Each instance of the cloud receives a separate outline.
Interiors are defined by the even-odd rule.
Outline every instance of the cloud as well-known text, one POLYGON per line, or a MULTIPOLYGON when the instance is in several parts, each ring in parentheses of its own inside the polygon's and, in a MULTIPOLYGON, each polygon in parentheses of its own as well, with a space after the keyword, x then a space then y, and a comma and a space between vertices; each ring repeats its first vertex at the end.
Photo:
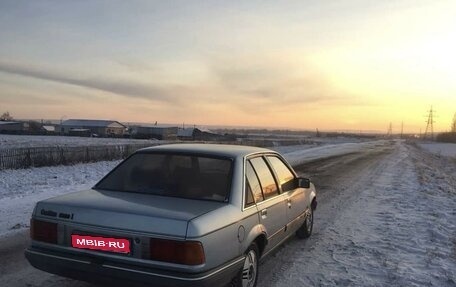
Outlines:
POLYGON ((231 103, 243 110, 251 110, 256 107, 261 107, 262 110, 284 110, 296 108, 312 104, 334 104, 347 103, 355 98, 351 95, 334 87, 325 75, 312 65, 303 60, 298 60, 303 57, 257 55, 240 57, 220 57, 211 63, 211 71, 217 81, 219 88, 231 97, 231 103))
MULTIPOLYGON (((6 73, 12 74, 44 80, 65 84, 99 90, 123 96, 127 96, 166 102, 174 101, 178 100, 176 95, 171 90, 162 88, 157 85, 149 84, 145 84, 140 82, 130 81, 119 79, 113 79, 92 77, 88 78, 79 78, 52 71, 33 67, 3 62, 0 62, 0 71, 6 73)), ((182 89, 179 87, 173 87, 177 90, 182 89)))
MULTIPOLYGON (((151 77, 149 73, 137 71, 130 73, 129 68, 114 68, 113 74, 128 74, 126 78, 115 79, 107 76, 102 78, 98 76, 82 77, 91 73, 77 70, 77 73, 59 72, 55 69, 0 61, 0 72, 53 82, 67 85, 102 91, 121 96, 114 100, 126 107, 140 106, 151 112, 145 114, 157 118, 175 118, 178 122, 190 119, 205 122, 207 118, 216 121, 224 121, 265 122, 273 117, 285 120, 289 117, 297 118, 305 111, 326 109, 331 106, 350 105, 356 98, 333 87, 325 75, 308 63, 289 57, 273 57, 262 55, 248 57, 242 56, 225 56, 212 59, 201 66, 207 69, 197 77, 198 81, 192 82, 187 78, 178 76, 179 72, 167 66, 161 71, 154 71, 155 77, 151 77), (175 76, 174 84, 170 84, 160 80, 162 75, 169 77, 175 76)), ((84 102, 95 107, 104 106, 110 95, 91 94, 84 102)), ((56 91, 32 91, 42 95, 43 101, 56 91)), ((77 93, 76 98, 83 96, 77 93)))

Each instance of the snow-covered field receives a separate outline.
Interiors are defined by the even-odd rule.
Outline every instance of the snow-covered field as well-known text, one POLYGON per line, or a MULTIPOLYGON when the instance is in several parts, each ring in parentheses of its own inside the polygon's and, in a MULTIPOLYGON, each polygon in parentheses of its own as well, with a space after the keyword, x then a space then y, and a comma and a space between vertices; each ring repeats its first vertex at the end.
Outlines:
POLYGON ((112 169, 119 161, 110 161, 106 162, 102 162, 83 164, 79 164, 71 166, 59 166, 12 170, 0 170, 0 238, 21 230, 29 226, 29 219, 35 203, 40 200, 55 196, 61 194, 90 188, 100 179, 112 169))
POLYGON ((82 146, 105 145, 109 145, 128 144, 137 143, 141 144, 146 143, 156 143, 156 140, 125 139, 123 138, 99 138, 64 136, 45 136, 13 135, 0 134, 0 149, 38 147, 61 146, 82 146))
MULTIPOLYGON (((292 239, 260 265, 259 286, 456 286, 456 164, 454 159, 433 156, 402 141, 376 141, 375 142, 345 143, 322 146, 302 146, 278 148, 294 166, 299 166, 298 172, 314 178, 318 191, 319 203, 315 216, 314 234, 307 240, 292 239)), ((33 207, 36 201, 63 193, 89 188, 119 162, 101 162, 68 166, 0 171, 0 241, 25 231, 33 207)), ((28 279, 20 278, 13 272, 6 276, 3 282, 23 282, 29 286, 93 286, 49 275, 37 285, 30 285, 28 279)), ((20 271, 37 279, 36 270, 20 271)))
POLYGON ((422 143, 417 145, 427 151, 437 155, 439 156, 450 157, 456 158, 456 144, 452 143, 422 143))
MULTIPOLYGON (((65 136, 54 136, 22 135, 10 135, 0 134, 0 149, 19 148, 35 147, 64 146, 82 146, 105 145, 132 144, 136 143, 141 144, 149 144, 165 143, 168 141, 160 141, 152 139, 150 140, 135 139, 119 138, 105 138, 65 136)), ((362 142, 366 140, 352 138, 339 137, 335 138, 309 138, 309 142, 315 142, 319 144, 331 144, 354 143, 362 142)), ((287 146, 279 146, 276 148, 283 148, 287 151, 287 146)), ((276 142, 280 142, 279 138, 276 142)))

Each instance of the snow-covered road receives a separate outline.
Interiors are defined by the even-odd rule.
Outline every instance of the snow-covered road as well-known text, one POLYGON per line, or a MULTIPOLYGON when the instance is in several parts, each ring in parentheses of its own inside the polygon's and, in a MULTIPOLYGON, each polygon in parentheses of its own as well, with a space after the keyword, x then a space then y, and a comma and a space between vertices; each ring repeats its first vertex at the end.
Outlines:
MULTIPOLYGON (((261 266, 258 286, 456 286, 456 160, 430 155, 404 142, 379 142, 342 145, 324 149, 319 148, 300 151, 287 151, 286 157, 294 163, 302 174, 311 177, 318 188, 319 203, 316 215, 314 233, 310 239, 304 241, 293 238, 266 259, 261 266)), ((46 286, 87 287, 92 285, 52 275, 34 269, 23 259, 23 250, 28 243, 27 223, 34 201, 55 194, 90 186, 116 163, 100 163, 91 167, 84 165, 66 167, 66 175, 77 174, 62 183, 58 167, 50 168, 44 172, 41 187, 37 181, 37 171, 24 170, 11 176, 1 172, 0 195, 0 235, 0 278, 0 286, 46 286), (11 190, 20 190, 20 186, 15 186, 15 179, 27 190, 14 195, 5 193, 6 186, 11 190), (93 169, 99 170, 95 175, 93 169)))
POLYGON ((422 152, 412 146, 398 143, 387 150, 370 151, 338 158, 327 162, 320 162, 302 169, 302 173, 312 175, 319 189, 319 204, 316 214, 314 233, 308 241, 293 240, 263 263, 259 286, 456 286, 456 165, 454 160, 436 157, 422 152))

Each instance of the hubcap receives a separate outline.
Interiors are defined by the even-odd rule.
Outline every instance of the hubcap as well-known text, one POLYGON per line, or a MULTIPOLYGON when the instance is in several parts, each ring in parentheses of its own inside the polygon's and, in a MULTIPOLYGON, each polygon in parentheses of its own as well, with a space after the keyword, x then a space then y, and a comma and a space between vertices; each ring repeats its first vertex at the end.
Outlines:
POLYGON ((246 256, 244 263, 243 271, 242 276, 242 286, 245 287, 250 287, 254 286, 256 280, 257 266, 257 262, 256 253, 252 250, 250 250, 246 256))

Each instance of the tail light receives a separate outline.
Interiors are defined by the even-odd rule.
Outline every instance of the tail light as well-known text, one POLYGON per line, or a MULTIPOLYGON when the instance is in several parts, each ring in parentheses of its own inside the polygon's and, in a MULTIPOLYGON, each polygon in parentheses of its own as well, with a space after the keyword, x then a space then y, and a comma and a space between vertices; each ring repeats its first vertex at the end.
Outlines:
POLYGON ((49 222, 38 220, 32 218, 31 220, 30 229, 30 235, 33 240, 49 243, 57 244, 57 225, 58 224, 49 222))
POLYGON ((157 239, 150 239, 150 259, 154 260, 167 262, 188 265, 199 265, 205 263, 205 256, 203 247, 201 242, 193 241, 180 241, 157 239))

